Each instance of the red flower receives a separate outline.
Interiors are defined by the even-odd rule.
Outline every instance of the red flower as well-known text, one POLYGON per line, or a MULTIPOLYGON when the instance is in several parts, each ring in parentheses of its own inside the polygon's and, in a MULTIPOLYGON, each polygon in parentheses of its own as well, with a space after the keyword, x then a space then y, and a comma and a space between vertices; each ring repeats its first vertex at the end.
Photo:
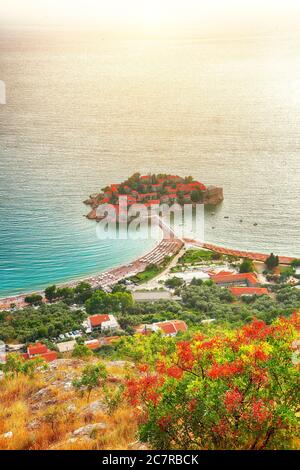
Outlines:
POLYGON ((195 359, 194 355, 191 348, 191 343, 187 341, 183 342, 179 342, 177 345, 177 350, 179 359, 182 364, 184 368, 191 369, 193 366, 195 359))
POLYGON ((266 371, 258 368, 253 370, 251 376, 253 383, 254 383, 258 385, 266 385, 269 381, 269 379, 266 371))
POLYGON ((202 333, 199 332, 195 334, 193 339, 196 341, 202 341, 206 338, 205 337, 202 333))
POLYGON ((268 360, 269 356, 260 348, 259 347, 255 349, 254 354, 254 358, 255 360, 264 362, 264 361, 268 360))
POLYGON ((190 412, 193 412, 196 408, 197 404, 197 400, 198 399, 194 398, 190 400, 188 404, 188 408, 190 412))
POLYGON ((254 319, 252 323, 243 327, 239 336, 241 340, 242 339, 247 342, 250 340, 254 340, 256 339, 263 340, 271 334, 272 330, 272 328, 265 324, 265 322, 261 320, 255 319, 254 319))
POLYGON ((148 372, 149 370, 149 366, 146 364, 142 364, 138 365, 138 370, 142 373, 148 372))
POLYGON ((158 422, 158 424, 160 428, 162 431, 166 431, 172 420, 172 418, 169 414, 168 416, 162 417, 158 422))
POLYGON ((215 379, 217 378, 228 377, 241 373, 243 370, 243 365, 238 361, 234 361, 234 362, 222 364, 213 364, 211 368, 208 370, 207 375, 211 378, 215 379))
POLYGON ((156 370, 161 374, 165 374, 166 372, 166 366, 164 362, 162 361, 157 361, 156 366, 156 370))
POLYGON ((226 410, 230 412, 235 411, 242 402, 243 398, 243 396, 237 388, 233 388, 235 389, 229 390, 225 393, 224 403, 226 410))
POLYGON ((212 432, 221 436, 223 436, 228 432, 229 428, 228 422, 227 424, 225 420, 220 420, 216 425, 212 427, 212 432))
POLYGON ((252 414, 253 420, 261 424, 265 422, 271 418, 271 413, 268 408, 266 403, 262 401, 264 400, 259 399, 259 400, 253 402, 252 407, 252 414))
POLYGON ((173 365, 167 369, 167 374, 171 377, 178 379, 178 380, 181 379, 181 378, 183 374, 183 370, 179 367, 175 365, 173 365))
POLYGON ((160 397, 160 395, 154 391, 149 391, 146 396, 145 398, 147 401, 151 401, 154 405, 157 405, 159 401, 160 397))

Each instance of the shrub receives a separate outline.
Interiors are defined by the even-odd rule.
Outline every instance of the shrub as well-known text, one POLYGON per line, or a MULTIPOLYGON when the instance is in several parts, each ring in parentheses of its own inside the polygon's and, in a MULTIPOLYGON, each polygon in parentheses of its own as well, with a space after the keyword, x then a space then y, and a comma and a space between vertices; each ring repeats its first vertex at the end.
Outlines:
POLYGON ((74 348, 72 353, 72 357, 79 358, 85 358, 89 357, 93 354, 91 350, 84 344, 76 344, 74 348))
POLYGON ((256 320, 234 332, 221 332, 210 338, 198 333, 189 341, 183 341, 176 343, 176 352, 167 354, 163 351, 157 358, 154 371, 147 364, 141 368, 142 376, 127 381, 126 394, 132 406, 142 406, 140 433, 141 440, 149 442, 154 448, 169 449, 281 449, 292 448, 293 439, 299 436, 299 387, 300 373, 299 368, 292 359, 292 344, 300 329, 300 315, 294 314, 290 320, 280 319, 269 326, 262 321, 256 320))

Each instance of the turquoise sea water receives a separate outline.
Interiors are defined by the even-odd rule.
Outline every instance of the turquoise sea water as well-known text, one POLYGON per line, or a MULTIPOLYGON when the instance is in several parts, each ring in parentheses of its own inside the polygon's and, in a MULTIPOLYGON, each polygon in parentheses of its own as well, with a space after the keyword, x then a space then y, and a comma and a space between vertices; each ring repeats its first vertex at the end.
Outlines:
POLYGON ((0 32, 0 79, 5 81, 7 89, 7 105, 0 107, 0 296, 41 288, 51 283, 83 276, 132 260, 153 246, 154 240, 133 241, 97 240, 94 224, 82 216, 88 211, 81 201, 110 182, 120 182, 133 172, 168 172, 191 175, 205 183, 224 186, 225 202, 212 214, 207 210, 206 223, 206 240, 231 247, 300 256, 299 230, 300 210, 300 68, 299 37, 264 37, 230 41, 196 40, 142 40, 111 40, 100 38, 49 33, 24 33, 0 32))

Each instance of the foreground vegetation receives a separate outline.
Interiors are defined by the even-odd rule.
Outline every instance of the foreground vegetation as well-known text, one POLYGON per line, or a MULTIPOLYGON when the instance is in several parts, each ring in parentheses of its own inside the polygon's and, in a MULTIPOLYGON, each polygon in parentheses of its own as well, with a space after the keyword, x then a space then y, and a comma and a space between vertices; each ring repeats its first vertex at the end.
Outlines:
POLYGON ((31 450, 68 449, 72 450, 127 449, 136 449, 136 439, 138 424, 134 411, 125 400, 121 400, 122 384, 127 373, 127 366, 110 363, 99 365, 98 358, 92 357, 85 360, 71 359, 60 360, 55 363, 36 369, 33 374, 28 374, 24 370, 17 373, 8 372, 0 382, 0 450, 31 450), (92 386, 87 373, 87 366, 91 371, 98 370, 102 373, 92 375, 94 381, 92 386), (89 393, 82 390, 80 384, 85 381, 87 376, 89 393))
POLYGON ((0 382, 0 449, 47 449, 164 449, 300 449, 299 419, 300 407, 298 390, 300 382, 299 359, 295 341, 300 334, 300 315, 295 314, 289 319, 278 319, 269 326, 259 319, 238 329, 228 330, 218 325, 207 326, 194 333, 188 332, 175 338, 164 337, 159 334, 122 337, 110 353, 114 360, 100 360, 97 354, 81 354, 77 357, 58 360, 48 366, 40 361, 25 362, 13 354, 7 365, 2 367, 4 376, 0 382))
MULTIPOLYGON (((140 424, 139 431, 140 439, 149 443, 156 449, 210 449, 247 449, 251 450, 299 448, 300 431, 299 422, 300 407, 299 396, 300 374, 298 353, 292 354, 294 342, 298 337, 300 330, 300 315, 294 314, 291 319, 279 319, 270 326, 258 320, 233 332, 224 330, 211 335, 196 334, 189 340, 175 342, 171 340, 154 346, 152 338, 141 339, 138 346, 140 365, 141 376, 127 381, 127 397, 140 415, 140 424)), ((137 351, 132 341, 127 347, 127 354, 137 359, 137 351)), ((126 350, 126 339, 122 346, 126 350)))

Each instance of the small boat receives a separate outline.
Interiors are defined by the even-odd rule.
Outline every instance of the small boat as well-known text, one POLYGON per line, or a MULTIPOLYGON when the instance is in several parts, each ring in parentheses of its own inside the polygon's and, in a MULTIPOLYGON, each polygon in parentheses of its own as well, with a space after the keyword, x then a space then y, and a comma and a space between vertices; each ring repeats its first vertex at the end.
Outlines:
POLYGON ((243 219, 240 219, 240 223, 244 222, 243 221, 243 219))
POLYGON ((224 219, 229 219, 229 216, 224 216, 224 219))
POLYGON ((255 223, 252 225, 257 226, 258 226, 258 223, 255 223))

